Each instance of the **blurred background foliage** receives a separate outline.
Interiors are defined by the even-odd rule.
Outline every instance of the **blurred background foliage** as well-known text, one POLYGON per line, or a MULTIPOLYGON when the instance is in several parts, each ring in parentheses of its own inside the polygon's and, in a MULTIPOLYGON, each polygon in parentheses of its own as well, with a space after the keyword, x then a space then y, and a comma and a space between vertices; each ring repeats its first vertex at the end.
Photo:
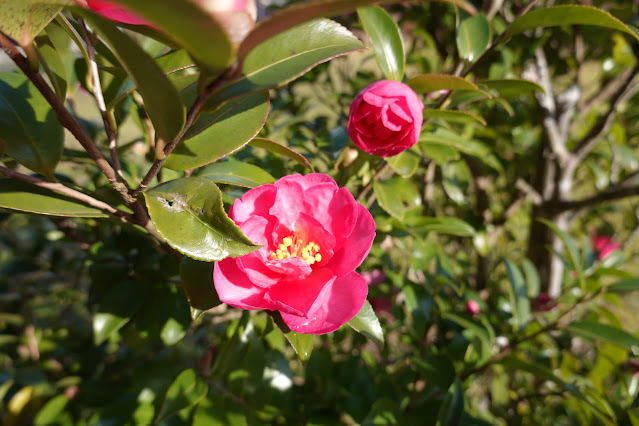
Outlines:
MULTIPOLYGON (((378 231, 372 251, 360 269, 370 282, 368 298, 382 325, 385 343, 382 347, 348 327, 314 339, 309 357, 299 356, 267 313, 242 311, 211 301, 204 313, 189 305, 181 284, 191 279, 211 286, 211 263, 191 267, 160 248, 140 230, 111 219, 53 217, 0 213, 0 414, 3 425, 243 424, 374 425, 410 424, 437 425, 639 424, 639 279, 639 212, 637 182, 639 167, 639 104, 636 92, 636 39, 620 32, 593 26, 560 26, 517 33, 493 50, 485 50, 526 5, 518 1, 497 1, 476 4, 485 19, 461 25, 468 17, 451 5, 439 3, 402 3, 385 7, 401 31, 406 55, 405 79, 428 73, 459 75, 473 65, 467 77, 478 89, 430 93, 424 97, 426 109, 447 108, 452 114, 431 113, 416 148, 386 162, 355 149, 345 132, 350 103, 365 86, 384 77, 372 49, 357 51, 321 64, 291 83, 270 92, 270 114, 259 135, 301 153, 315 171, 330 174, 373 213, 378 231), (562 228, 544 208, 561 208, 544 199, 543 164, 550 157, 544 95, 555 98, 558 120, 566 111, 565 144, 571 150, 613 109, 610 125, 575 168, 570 191, 576 201, 596 197, 584 205, 572 206, 562 228), (553 254, 553 238, 561 238, 561 293, 549 296, 548 259, 535 253, 553 254), (612 109, 613 97, 626 80, 632 92, 612 109), (605 198, 619 188, 631 188, 625 196, 605 198), (501 79, 518 79, 512 87, 501 79), (544 85, 544 71, 553 94, 544 85)), ((132 95, 117 108, 121 160, 126 178, 139 184, 153 159, 142 106, 132 95)), ((86 86, 85 63, 74 49, 58 52, 67 74, 67 103, 100 146, 105 148, 102 121, 86 86)), ((253 143, 215 163, 259 167, 245 172, 259 181, 309 171, 303 160, 284 157, 253 143)), ((57 175, 112 201, 114 192, 68 134, 57 175)), ((587 2, 630 24, 637 24, 639 7, 635 1, 587 2)), ((369 43, 356 13, 334 18, 369 43)), ((152 58, 167 52, 163 43, 137 35, 140 44, 152 58)), ((222 182, 220 186, 227 207, 247 189, 222 182)), ((164 182, 184 175, 165 168, 159 176, 164 182)), ((13 168, 16 163, 6 155, 1 161, 13 168)), ((213 172, 205 167, 194 172, 195 176, 213 172)), ((542 2, 544 7, 571 2, 542 2)))

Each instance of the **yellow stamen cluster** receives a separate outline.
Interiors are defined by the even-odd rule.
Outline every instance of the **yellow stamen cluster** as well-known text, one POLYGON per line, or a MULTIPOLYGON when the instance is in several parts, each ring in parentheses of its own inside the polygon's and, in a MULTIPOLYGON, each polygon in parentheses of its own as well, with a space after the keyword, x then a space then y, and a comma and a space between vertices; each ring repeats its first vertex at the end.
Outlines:
POLYGON ((304 242, 295 235, 283 238, 276 251, 269 256, 273 260, 281 260, 296 256, 301 258, 310 265, 311 265, 322 260, 322 256, 319 252, 320 246, 312 241, 303 246, 304 242))

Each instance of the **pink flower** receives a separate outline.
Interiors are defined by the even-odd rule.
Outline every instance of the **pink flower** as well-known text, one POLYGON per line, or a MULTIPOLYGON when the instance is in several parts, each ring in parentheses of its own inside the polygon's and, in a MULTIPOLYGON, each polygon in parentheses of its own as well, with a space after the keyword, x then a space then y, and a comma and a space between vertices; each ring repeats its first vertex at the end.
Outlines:
MULTIPOLYGON (((555 301, 551 298, 549 294, 543 292, 538 294, 537 298, 533 299, 531 302, 531 307, 534 312, 547 312, 553 309, 556 305, 555 301)), ((575 271, 570 271, 573 272, 575 271)))
POLYGON ((375 269, 372 271, 368 271, 362 272, 362 276, 365 280, 368 285, 378 285, 383 283, 387 278, 384 272, 380 269, 375 269))
POLYGON ((104 0, 86 0, 86 6, 101 15, 111 20, 128 24, 153 26, 149 22, 132 12, 127 8, 119 4, 104 0))
POLYGON ((368 86, 357 96, 351 105, 347 130, 350 137, 358 147, 370 154, 382 157, 387 157, 395 155, 411 147, 418 141, 423 121, 423 112, 424 106, 418 95, 411 88, 404 84, 396 81, 382 80, 368 86))
POLYGON ((466 309, 470 314, 474 316, 478 316, 480 313, 480 308, 479 303, 475 300, 471 299, 470 301, 469 299, 466 305, 466 309))
POLYGON ((602 260, 612 253, 620 248, 620 245, 610 236, 605 235, 599 236, 595 235, 593 238, 593 245, 596 252, 599 260, 602 260))
POLYGON ((305 176, 295 175, 285 177, 272 184, 263 185, 249 191, 232 206, 229 215, 248 237, 262 246, 259 250, 239 258, 227 258, 214 265, 214 284, 220 298, 225 303, 243 309, 278 310, 286 324, 295 332, 309 334, 322 334, 334 331, 357 314, 363 305, 369 289, 363 277, 354 271, 362 262, 370 250, 375 234, 375 225, 371 214, 353 198, 347 189, 338 187, 332 178, 323 174, 310 174, 305 176))

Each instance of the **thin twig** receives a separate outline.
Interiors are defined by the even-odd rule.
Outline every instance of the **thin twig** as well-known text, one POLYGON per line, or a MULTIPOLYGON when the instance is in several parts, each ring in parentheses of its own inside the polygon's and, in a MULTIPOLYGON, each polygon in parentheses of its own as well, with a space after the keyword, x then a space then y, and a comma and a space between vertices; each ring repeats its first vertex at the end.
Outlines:
POLYGON ((187 114, 185 124, 179 135, 172 141, 165 146, 164 151, 164 158, 155 161, 139 185, 131 194, 135 199, 139 193, 144 191, 153 179, 157 175, 166 159, 181 140, 187 131, 196 120, 205 104, 212 95, 217 89, 229 76, 236 72, 236 68, 229 68, 206 86, 205 90, 197 97, 194 103, 189 110, 187 114))
POLYGON ((613 201, 630 197, 639 196, 639 185, 633 186, 616 186, 593 196, 579 200, 569 201, 560 201, 557 208, 561 211, 575 210, 599 204, 608 201, 613 201))
POLYGON ((69 130, 82 146, 107 178, 114 189, 122 195, 125 200, 129 203, 135 202, 134 198, 130 197, 126 188, 123 184, 118 181, 116 173, 108 162, 79 123, 64 106, 55 93, 37 71, 33 71, 29 65, 26 57, 21 54, 11 41, 4 33, 0 31, 0 46, 36 87, 51 106, 58 120, 62 126, 69 130))
POLYGON ((49 189, 58 193, 75 199, 109 214, 126 220, 136 224, 140 224, 135 220, 133 216, 125 212, 115 208, 108 204, 94 198, 88 195, 68 187, 62 184, 49 182, 27 175, 15 171, 4 166, 0 166, 0 173, 8 177, 18 180, 43 188, 49 189))
POLYGON ((95 56, 95 49, 83 19, 78 18, 78 22, 85 41, 90 62, 89 70, 91 76, 93 93, 99 110, 101 115, 107 137, 108 144, 111 157, 111 162, 119 182, 125 185, 128 191, 129 187, 123 175, 117 148, 116 134, 111 125, 104 98, 97 64, 95 56))

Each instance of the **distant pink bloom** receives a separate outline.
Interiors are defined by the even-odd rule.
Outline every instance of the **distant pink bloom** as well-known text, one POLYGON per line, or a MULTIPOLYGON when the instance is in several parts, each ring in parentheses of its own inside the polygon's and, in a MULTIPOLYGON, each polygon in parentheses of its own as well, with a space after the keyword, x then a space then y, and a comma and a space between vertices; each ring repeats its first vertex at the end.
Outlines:
POLYGON ((392 321, 395 319, 392 313, 392 301, 390 297, 386 296, 379 296, 381 297, 376 297, 370 300, 371 306, 377 315, 383 315, 387 317, 392 321))
POLYGON ((554 300, 546 293, 539 293, 536 299, 531 300, 531 307, 533 311, 538 312, 546 312, 552 310, 556 305, 554 300))
POLYGON ((480 313, 480 307, 479 303, 475 300, 472 299, 467 301, 466 308, 467 312, 474 316, 478 316, 480 313))
POLYGON ((259 250, 238 258, 227 258, 214 265, 214 284, 221 301, 238 308, 253 310, 259 309, 279 311, 285 323, 295 332, 309 334, 322 334, 332 332, 355 316, 363 306, 368 290, 366 280, 355 271, 369 252, 375 235, 375 224, 369 211, 358 203, 347 189, 338 187, 332 178, 324 174, 311 174, 304 176, 299 175, 285 176, 274 183, 260 186, 249 191, 231 207, 229 215, 249 239, 263 246, 259 250))
POLYGON ((384 272, 380 269, 375 269, 372 271, 366 271, 361 274, 369 286, 372 285, 378 285, 383 283, 387 278, 384 272))
POLYGON ((602 260, 612 253, 620 248, 620 246, 611 236, 605 235, 597 236, 596 234, 593 238, 593 245, 596 252, 599 260, 602 260))
POLYGON ((400 82, 388 80, 382 80, 368 86, 356 97, 350 107, 347 131, 352 141, 361 149, 370 154, 382 157, 394 156, 411 147, 418 141, 421 132, 424 105, 418 95, 408 86, 400 82))

